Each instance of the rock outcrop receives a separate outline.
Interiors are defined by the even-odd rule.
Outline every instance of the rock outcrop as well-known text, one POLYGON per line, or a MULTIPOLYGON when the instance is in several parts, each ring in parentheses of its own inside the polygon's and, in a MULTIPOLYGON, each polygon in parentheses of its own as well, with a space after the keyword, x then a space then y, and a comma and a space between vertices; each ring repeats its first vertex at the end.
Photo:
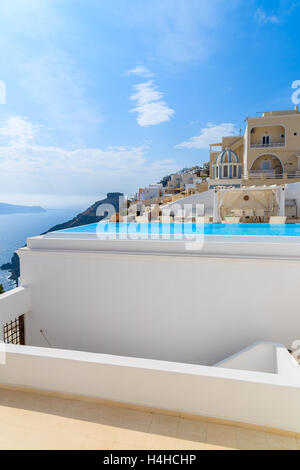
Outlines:
MULTIPOLYGON (((107 204, 113 205, 116 211, 119 212, 119 208, 120 200, 124 195, 121 193, 116 192, 112 193, 108 193, 106 198, 102 200, 96 202, 86 210, 67 222, 57 225, 49 229, 46 233, 89 224, 96 223, 102 220, 105 216, 97 217, 97 210, 100 205, 107 204)), ((14 280, 17 284, 18 279, 20 275, 20 264, 18 255, 15 252, 10 262, 2 265, 0 269, 2 270, 6 270, 10 272, 10 279, 14 280)))

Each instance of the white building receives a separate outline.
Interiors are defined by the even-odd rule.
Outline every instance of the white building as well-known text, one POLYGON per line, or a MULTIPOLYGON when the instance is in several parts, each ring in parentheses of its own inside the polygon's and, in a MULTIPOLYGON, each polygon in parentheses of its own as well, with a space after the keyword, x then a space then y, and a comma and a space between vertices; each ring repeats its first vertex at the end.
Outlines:
POLYGON ((286 350, 297 340, 300 329, 298 291, 300 260, 300 245, 297 237, 287 241, 282 236, 266 240, 259 237, 209 237, 204 244, 200 237, 194 244, 187 236, 180 239, 133 239, 89 229, 54 233, 29 239, 27 248, 20 249, 21 269, 20 287, 0 297, 0 332, 7 331, 7 323, 24 314, 25 322, 25 346, 4 345, 4 363, 0 368, 0 385, 74 394, 136 405, 259 426, 300 434, 300 378, 299 369, 286 350), (257 342, 271 342, 273 346, 260 346, 241 360, 231 360, 220 368, 220 362, 257 342), (281 343, 280 349, 272 343, 281 343))
POLYGON ((153 184, 143 188, 140 192, 140 200, 144 201, 142 200, 154 199, 162 197, 164 194, 164 189, 162 184, 153 184))

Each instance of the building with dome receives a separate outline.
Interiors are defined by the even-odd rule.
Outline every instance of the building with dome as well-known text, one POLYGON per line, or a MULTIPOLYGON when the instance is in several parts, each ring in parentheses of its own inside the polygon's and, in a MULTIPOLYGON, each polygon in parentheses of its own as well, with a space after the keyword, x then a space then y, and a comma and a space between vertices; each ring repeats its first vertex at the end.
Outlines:
POLYGON ((300 113, 297 106, 294 110, 278 111, 265 112, 260 116, 246 118, 246 128, 243 135, 223 137, 221 142, 210 144, 210 177, 208 183, 209 190, 217 186, 230 187, 239 187, 243 186, 285 184, 300 181, 300 113))
POLYGON ((217 157, 215 161, 212 166, 213 179, 241 179, 242 167, 238 155, 232 150, 226 147, 217 157))

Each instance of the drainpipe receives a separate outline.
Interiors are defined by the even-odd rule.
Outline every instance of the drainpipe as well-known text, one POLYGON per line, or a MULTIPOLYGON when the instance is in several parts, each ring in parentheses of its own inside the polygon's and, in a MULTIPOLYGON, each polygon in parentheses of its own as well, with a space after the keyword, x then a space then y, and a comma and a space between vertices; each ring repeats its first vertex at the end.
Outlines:
POLYGON ((279 208, 279 216, 285 217, 285 187, 281 187, 280 190, 279 208))
POLYGON ((243 163, 244 173, 243 175, 245 179, 248 179, 248 138, 249 140, 248 133, 248 117, 247 119, 247 123, 244 136, 244 146, 243 159, 243 163))
POLYGON ((215 188, 213 191, 213 221, 214 223, 218 223, 219 222, 219 218, 218 201, 218 192, 215 188))

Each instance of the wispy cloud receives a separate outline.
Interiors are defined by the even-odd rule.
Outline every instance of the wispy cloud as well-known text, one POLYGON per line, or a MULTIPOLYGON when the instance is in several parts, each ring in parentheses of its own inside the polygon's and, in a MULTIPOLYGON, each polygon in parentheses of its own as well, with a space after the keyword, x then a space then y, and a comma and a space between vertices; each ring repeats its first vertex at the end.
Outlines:
POLYGON ((273 13, 268 13, 262 8, 264 7, 259 7, 255 12, 255 18, 256 22, 260 25, 268 24, 269 23, 274 24, 278 24, 280 23, 280 19, 277 15, 272 12, 273 13))
POLYGON ((217 125, 208 122, 207 126, 201 130, 199 135, 190 138, 190 139, 175 146, 179 149, 185 148, 192 149, 205 149, 209 148, 209 145, 213 143, 218 143, 222 137, 227 136, 238 135, 238 131, 236 127, 233 123, 224 123, 217 125))
POLYGON ((31 58, 24 62, 19 67, 19 72, 22 77, 20 83, 27 97, 30 97, 31 101, 41 108, 46 110, 47 122, 52 126, 59 127, 66 133, 70 134, 79 138, 91 129, 98 127, 103 120, 99 110, 91 100, 87 98, 86 84, 88 83, 88 79, 85 73, 69 55, 60 51, 56 50, 31 58), (43 86, 39 86, 42 82, 43 86))
POLYGON ((122 21, 127 21, 131 28, 137 28, 142 32, 141 40, 146 43, 151 54, 161 56, 165 61, 181 63, 200 61, 204 60, 219 47, 223 22, 227 27, 230 20, 230 15, 237 7, 238 1, 217 0, 145 0, 139 1, 109 3, 114 5, 114 13, 122 16, 122 21))
POLYGON ((137 106, 129 111, 138 113, 137 121, 140 126, 145 127, 162 123, 170 120, 170 118, 174 115, 175 111, 167 105, 163 98, 164 97, 163 93, 159 91, 157 86, 154 84, 153 80, 149 80, 149 81, 135 85, 134 86, 134 94, 129 98, 133 101, 136 101, 137 106))
POLYGON ((19 144, 23 145, 35 140, 40 131, 41 126, 32 124, 28 119, 20 116, 16 116, 0 120, 0 135, 9 142, 13 142, 15 145, 19 144))
POLYGON ((130 70, 126 71, 125 75, 127 76, 134 75, 145 78, 150 78, 154 76, 154 73, 150 71, 147 67, 141 64, 138 64, 137 66, 130 70))
POLYGON ((159 178, 167 171, 176 167, 173 160, 163 158, 157 161, 152 161, 147 156, 149 149, 147 145, 123 146, 67 149, 59 146, 44 145, 40 144, 41 130, 39 125, 32 124, 28 119, 19 116, 0 121, 0 173, 6 175, 1 184, 1 192, 11 192, 17 187, 21 192, 53 194, 73 193, 77 194, 96 194, 99 190, 99 181, 101 181, 101 194, 116 189, 130 192, 136 189, 140 184, 146 184, 159 178))

